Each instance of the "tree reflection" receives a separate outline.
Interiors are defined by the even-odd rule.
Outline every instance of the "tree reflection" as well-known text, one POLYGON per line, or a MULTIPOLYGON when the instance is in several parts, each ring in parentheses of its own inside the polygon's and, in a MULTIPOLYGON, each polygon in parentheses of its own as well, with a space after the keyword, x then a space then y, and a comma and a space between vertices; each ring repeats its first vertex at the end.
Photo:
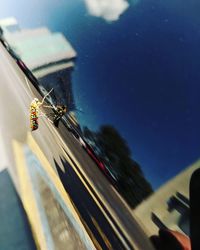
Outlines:
POLYGON ((150 195, 153 191, 153 190, 149 182, 147 181, 139 164, 132 158, 131 151, 126 141, 114 127, 110 125, 104 125, 99 128, 99 131, 95 132, 89 129, 88 127, 84 127, 83 132, 84 136, 87 141, 93 148, 98 155, 110 169, 116 176, 116 186, 118 190, 132 208, 136 207, 139 203, 150 195))

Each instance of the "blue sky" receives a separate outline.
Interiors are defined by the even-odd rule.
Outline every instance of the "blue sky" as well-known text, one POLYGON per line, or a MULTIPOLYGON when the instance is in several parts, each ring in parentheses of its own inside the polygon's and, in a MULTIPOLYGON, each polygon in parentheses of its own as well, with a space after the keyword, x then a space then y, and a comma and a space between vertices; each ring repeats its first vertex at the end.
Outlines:
POLYGON ((5 2, 0 10, 0 18, 8 16, 15 16, 22 27, 32 27, 47 26, 53 31, 59 31, 65 34, 78 53, 77 67, 73 73, 73 86, 78 106, 85 112, 80 115, 82 123, 86 124, 92 129, 97 130, 100 125, 106 123, 114 125, 128 142, 133 154, 133 158, 140 163, 145 174, 155 188, 198 159, 200 155, 199 151, 200 147, 199 135, 200 119, 199 115, 200 105, 199 97, 200 89, 200 77, 199 64, 200 52, 199 48, 200 40, 200 18, 196 10, 199 2, 193 0, 184 4, 179 0, 160 1, 152 0, 141 0, 135 5, 130 5, 117 21, 107 22, 102 18, 89 15, 83 0, 60 0, 42 1, 36 0, 28 2, 21 0, 15 5, 11 0, 5 2))

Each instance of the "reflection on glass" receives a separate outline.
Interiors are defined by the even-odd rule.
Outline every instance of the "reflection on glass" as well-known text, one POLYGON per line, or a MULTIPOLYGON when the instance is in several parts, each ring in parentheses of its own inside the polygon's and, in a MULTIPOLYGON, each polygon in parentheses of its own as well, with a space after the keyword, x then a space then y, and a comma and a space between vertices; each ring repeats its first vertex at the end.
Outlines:
POLYGON ((126 142, 119 133, 113 126, 103 125, 96 133, 92 131, 85 127, 83 131, 85 140, 89 143, 95 152, 99 159, 101 159, 106 169, 103 171, 109 171, 114 181, 116 187, 132 208, 136 207, 139 203, 150 195, 153 191, 151 186, 145 178, 141 168, 137 162, 133 160, 131 156, 131 152, 126 142))
MULTIPOLYGON (((50 105, 65 104, 68 108, 68 114, 64 119, 65 124, 93 161, 131 208, 133 214, 139 221, 144 222, 143 228, 148 236, 157 233, 159 228, 171 229, 189 235, 189 182, 192 174, 200 165, 199 158, 199 144, 197 140, 200 122, 198 112, 200 107, 199 102, 199 86, 200 74, 198 69, 199 47, 200 38, 199 33, 192 22, 198 24, 200 20, 192 6, 188 3, 189 12, 179 13, 178 1, 171 1, 167 4, 154 1, 133 1, 117 0, 114 7, 113 1, 103 5, 101 1, 85 0, 85 3, 78 1, 67 3, 60 3, 56 10, 60 15, 54 20, 47 15, 46 27, 41 27, 33 29, 22 29, 14 18, 0 23, 7 41, 25 63, 38 80, 40 91, 44 94, 53 88, 53 93, 49 98, 50 105), (61 11, 69 5, 72 9, 76 8, 77 14, 76 18, 69 12, 67 16, 61 11), (49 29, 63 31, 54 33, 49 29)), ((46 7, 46 11, 53 15, 53 3, 46 7)))

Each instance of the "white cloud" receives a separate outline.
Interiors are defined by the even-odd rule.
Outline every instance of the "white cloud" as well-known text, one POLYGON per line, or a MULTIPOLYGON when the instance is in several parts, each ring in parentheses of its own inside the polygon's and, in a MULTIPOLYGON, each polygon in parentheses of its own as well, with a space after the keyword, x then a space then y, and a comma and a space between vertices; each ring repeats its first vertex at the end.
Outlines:
POLYGON ((114 21, 118 20, 121 14, 129 7, 129 3, 125 0, 85 0, 86 5, 90 14, 94 16, 101 17, 108 21, 114 21))

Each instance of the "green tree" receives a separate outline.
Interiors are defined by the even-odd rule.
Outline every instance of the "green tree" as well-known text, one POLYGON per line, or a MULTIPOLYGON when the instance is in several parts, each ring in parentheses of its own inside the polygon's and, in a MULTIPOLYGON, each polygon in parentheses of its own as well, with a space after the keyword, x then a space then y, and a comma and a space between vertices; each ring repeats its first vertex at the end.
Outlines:
POLYGON ((97 142, 101 149, 103 153, 109 160, 113 169, 118 173, 119 179, 119 187, 120 191, 129 204, 129 205, 133 207, 137 206, 140 202, 153 192, 152 188, 149 182, 145 178, 140 166, 137 162, 133 160, 131 155, 131 151, 126 141, 114 127, 109 125, 103 125, 100 129, 96 134, 97 142))

